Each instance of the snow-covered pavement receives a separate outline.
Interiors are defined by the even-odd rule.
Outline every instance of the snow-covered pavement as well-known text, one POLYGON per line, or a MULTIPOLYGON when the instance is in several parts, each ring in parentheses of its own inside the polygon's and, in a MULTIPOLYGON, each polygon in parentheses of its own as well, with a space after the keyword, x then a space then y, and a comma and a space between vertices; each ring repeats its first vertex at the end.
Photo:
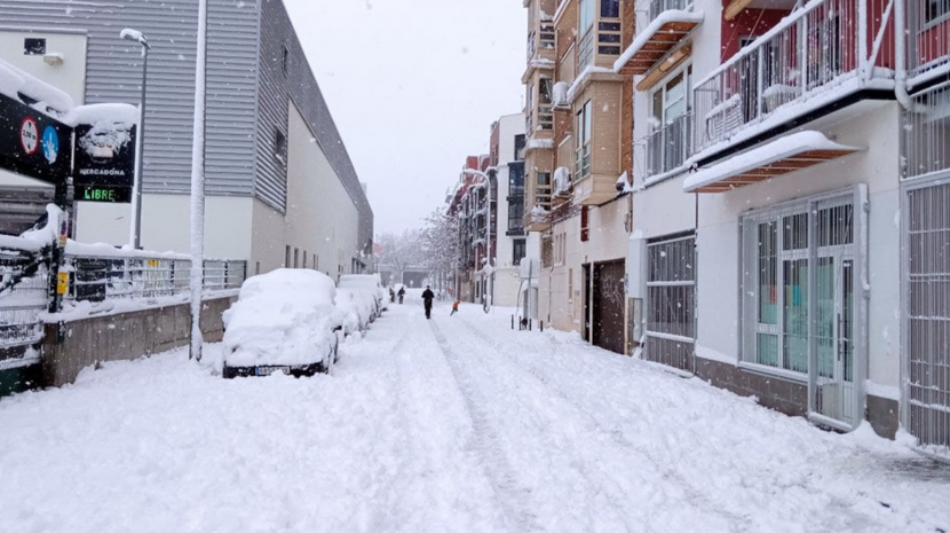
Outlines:
POLYGON ((385 313, 362 341, 346 343, 333 375, 297 380, 283 376, 226 381, 188 361, 184 350, 86 372, 74 386, 0 400, 0 532, 412 532, 783 532, 858 531, 950 533, 950 469, 919 458, 902 445, 875 438, 866 427, 851 436, 826 433, 694 379, 684 379, 641 362, 589 347, 565 333, 511 332, 507 314, 485 315, 474 305, 449 319, 447 307, 438 307, 428 322, 416 300, 385 313))

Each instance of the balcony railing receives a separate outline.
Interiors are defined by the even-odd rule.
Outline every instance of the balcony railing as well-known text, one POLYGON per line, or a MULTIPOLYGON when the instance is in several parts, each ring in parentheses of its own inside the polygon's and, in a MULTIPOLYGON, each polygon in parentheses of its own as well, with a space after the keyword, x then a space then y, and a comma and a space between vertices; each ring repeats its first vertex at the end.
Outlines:
POLYGON ((691 153, 692 122, 691 116, 687 114, 677 118, 652 132, 646 139, 647 163, 647 176, 654 176, 670 172, 683 166, 691 153))
POLYGON ((913 104, 909 109, 904 111, 904 126, 901 131, 902 137, 902 150, 903 176, 909 178, 945 173, 950 167, 950 82, 946 82, 930 88, 927 92, 915 95, 913 104))
MULTIPOLYGON (((803 112, 804 108, 794 109, 795 105, 808 101, 814 106, 817 96, 836 97, 835 88, 853 80, 860 83, 873 78, 893 79, 894 49, 884 43, 893 42, 893 21, 887 0, 812 0, 717 69, 694 88, 695 130, 695 150, 699 152, 713 145, 728 140, 743 128, 760 123, 776 115, 779 109, 803 112), (868 20, 868 25, 860 24, 861 19, 868 20)), ((790 120, 793 113, 783 113, 790 120)))
POLYGON ((555 27, 553 22, 547 21, 540 21, 528 35, 527 58, 530 61, 535 58, 539 51, 549 51, 553 59, 555 47, 555 27))
POLYGON ((950 4, 944 2, 921 0, 907 0, 906 19, 907 24, 906 39, 907 64, 908 76, 913 77, 939 67, 950 64, 950 4))
POLYGON ((651 0, 649 6, 648 17, 643 17, 642 22, 640 16, 637 23, 643 27, 638 29, 638 33, 663 12, 673 10, 686 10, 692 4, 692 0, 651 0))

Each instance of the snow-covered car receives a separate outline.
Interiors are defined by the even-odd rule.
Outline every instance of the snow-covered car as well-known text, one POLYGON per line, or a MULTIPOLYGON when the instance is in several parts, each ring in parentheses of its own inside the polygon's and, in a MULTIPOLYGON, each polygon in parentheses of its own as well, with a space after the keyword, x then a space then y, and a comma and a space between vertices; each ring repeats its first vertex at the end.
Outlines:
POLYGON ((343 326, 343 331, 346 336, 365 331, 372 320, 376 309, 376 300, 373 294, 363 289, 337 288, 336 305, 345 315, 343 326))
POLYGON ((382 286, 378 275, 367 275, 344 275, 340 277, 339 287, 342 288, 367 291, 374 298, 375 304, 373 319, 379 316, 383 310, 388 308, 386 301, 387 294, 382 286))
POLYGON ((338 356, 338 331, 342 330, 345 314, 335 306, 336 289, 332 280, 320 272, 302 269, 282 269, 247 279, 241 288, 238 301, 224 314, 225 332, 223 341, 224 353, 224 377, 260 376, 280 372, 299 377, 328 371, 338 356))

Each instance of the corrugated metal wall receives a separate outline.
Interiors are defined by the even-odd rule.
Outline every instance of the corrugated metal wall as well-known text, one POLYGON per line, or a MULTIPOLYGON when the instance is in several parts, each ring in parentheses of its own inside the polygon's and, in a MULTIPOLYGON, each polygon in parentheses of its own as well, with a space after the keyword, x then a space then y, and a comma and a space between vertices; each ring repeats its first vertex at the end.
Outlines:
MULTIPOLYGON (((100 3, 53 0, 0 0, 0 24, 6 27, 48 29, 65 28, 86 30, 88 35, 86 90, 86 103, 123 102, 138 104, 141 73, 140 51, 136 44, 119 39, 119 31, 126 27, 143 30, 152 45, 149 68, 144 181, 144 191, 148 193, 188 193, 190 180, 191 128, 193 116, 197 7, 195 0, 143 0, 100 3)), ((210 0, 208 105, 207 192, 213 195, 250 195, 253 190, 254 105, 256 100, 257 12, 254 1, 240 3, 227 0, 210 0)))
MULTIPOLYGON (((207 155, 207 194, 255 196, 282 212, 286 201, 286 169, 274 156, 275 128, 286 135, 289 98, 294 100, 360 212, 359 247, 370 253, 373 230, 373 215, 354 168, 280 0, 209 0, 207 155), (283 74, 283 47, 289 50, 289 74, 283 74)), ((190 184, 191 127, 193 114, 197 5, 195 0, 118 0, 100 3, 63 0, 0 0, 0 27, 23 29, 84 29, 88 32, 86 103, 113 102, 139 103, 141 60, 138 46, 118 38, 119 31, 127 26, 145 32, 152 45, 149 68, 144 181, 145 193, 189 194, 190 184)))
POLYGON ((273 139, 277 128, 286 135, 287 129, 289 98, 293 100, 350 195, 360 214, 360 225, 357 244, 364 253, 371 253, 373 232, 373 214, 356 172, 300 44, 285 8, 280 0, 262 0, 262 21, 260 94, 262 111, 258 125, 258 134, 265 141, 258 144, 257 151, 258 174, 257 193, 272 202, 279 201, 282 207, 286 194, 286 175, 283 167, 273 154, 273 139), (288 53, 286 75, 284 71, 284 52, 285 46, 288 53))

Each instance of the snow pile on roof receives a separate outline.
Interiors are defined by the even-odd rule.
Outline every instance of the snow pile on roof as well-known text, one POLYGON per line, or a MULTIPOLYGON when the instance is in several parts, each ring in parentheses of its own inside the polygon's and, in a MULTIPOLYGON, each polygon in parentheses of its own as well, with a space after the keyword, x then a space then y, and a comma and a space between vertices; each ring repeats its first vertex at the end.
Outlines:
POLYGON ((555 66, 555 62, 549 59, 545 58, 534 58, 529 61, 529 68, 546 69, 553 69, 555 66))
POLYGON ((640 32, 631 44, 614 63, 614 71, 618 72, 652 39, 666 24, 678 22, 689 22, 698 24, 703 22, 704 16, 703 12, 700 10, 689 11, 685 10, 666 10, 661 13, 654 19, 650 22, 644 30, 640 32))
POLYGON ((543 206, 539 205, 535 205, 529 213, 529 220, 534 223, 542 223, 548 221, 550 215, 550 211, 543 206))
POLYGON ((553 149, 555 145, 553 139, 531 139, 526 142, 525 149, 525 153, 532 150, 543 149, 553 149))
POLYGON ((334 299, 336 292, 333 281, 327 276, 317 271, 302 269, 280 269, 270 273, 250 278, 243 284, 238 302, 223 315, 226 331, 224 338, 225 359, 227 366, 288 365, 307 365, 321 362, 329 355, 336 340, 335 328, 343 324, 342 312, 335 307, 334 299))
POLYGON ((623 194, 633 192, 634 190, 629 180, 628 175, 625 170, 618 178, 616 185, 617 190, 619 194, 623 194))
POLYGON ((569 192, 571 185, 571 176, 570 169, 562 166, 557 168, 554 173, 554 195, 560 195, 569 192))
POLYGON ((612 74, 616 72, 612 69, 592 65, 588 65, 577 77, 571 85, 567 93, 567 101, 572 102, 575 98, 579 89, 585 84, 592 74, 598 73, 605 74, 612 74))
POLYGON ((56 242, 60 235, 60 223, 63 219, 64 213, 59 207, 54 204, 47 204, 46 209, 46 222, 44 226, 40 228, 27 231, 21 234, 20 238, 27 241, 31 241, 42 247, 56 242))
POLYGON ((103 104, 93 104, 75 107, 59 119, 63 122, 74 127, 80 125, 97 125, 104 122, 108 122, 122 125, 128 127, 138 124, 140 112, 137 106, 121 103, 107 103, 103 104))
POLYGON ((803 131, 773 141, 769 143, 735 156, 711 167, 702 169, 686 178, 683 185, 684 191, 690 192, 771 164, 806 152, 818 150, 834 150, 857 151, 863 148, 847 146, 831 141, 820 132, 812 131, 803 131))
POLYGON ((17 100, 23 101, 20 97, 21 93, 33 102, 23 102, 33 105, 38 109, 42 110, 48 107, 60 113, 65 113, 72 109, 75 105, 71 97, 64 92, 42 81, 4 61, 0 59, 0 93, 17 100))

